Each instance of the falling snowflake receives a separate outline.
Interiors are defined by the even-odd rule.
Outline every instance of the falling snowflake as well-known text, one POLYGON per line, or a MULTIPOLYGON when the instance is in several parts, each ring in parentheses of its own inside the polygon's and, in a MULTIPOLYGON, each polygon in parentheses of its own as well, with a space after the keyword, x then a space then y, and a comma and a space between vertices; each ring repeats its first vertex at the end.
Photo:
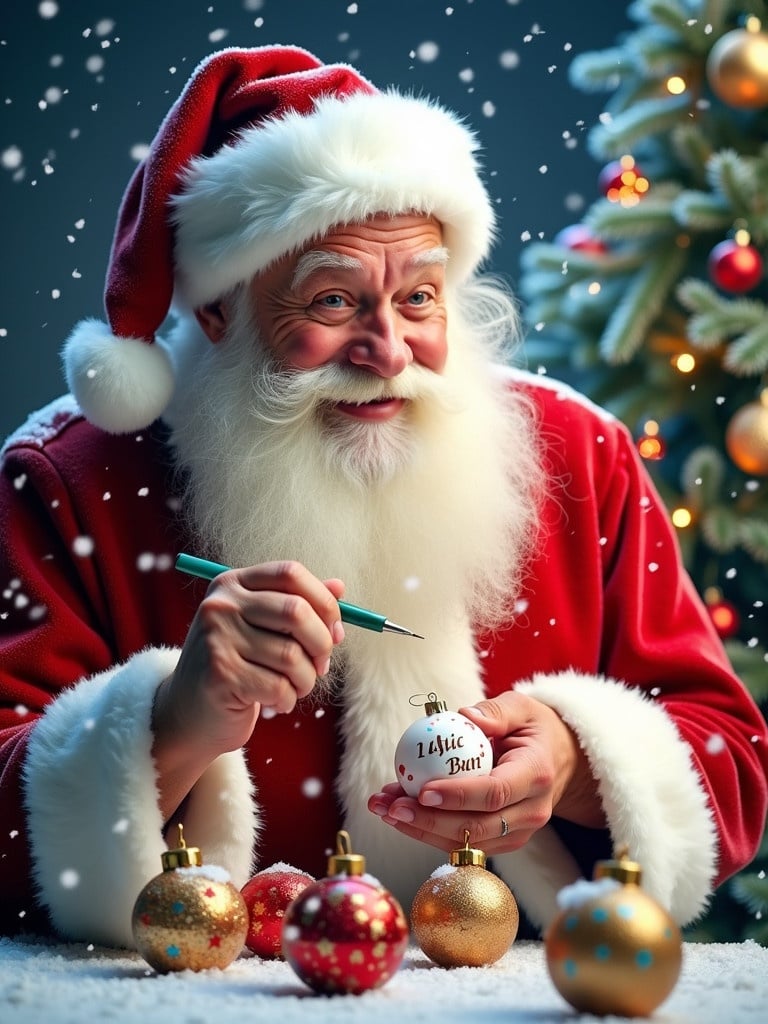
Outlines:
POLYGON ((68 889, 73 889, 79 886, 80 882, 80 877, 78 872, 73 869, 65 869, 60 873, 59 880, 62 887, 68 889))
POLYGON ((24 160, 24 155, 19 149, 17 145, 9 145, 7 149, 0 154, 0 163, 7 171, 14 171, 21 166, 24 160))
POLYGON ((323 784, 321 780, 315 777, 304 779, 301 787, 301 791, 304 796, 309 799, 315 798, 321 794, 323 790, 323 784))
POLYGON ((520 63, 520 58, 517 52, 510 50, 505 50, 499 56, 499 63, 501 67, 507 70, 517 68, 520 63))
POLYGON ((439 55, 439 47, 437 43, 433 41, 424 41, 416 48, 415 55, 418 59, 425 63, 430 63, 435 61, 439 55))
POLYGON ((706 749, 709 754, 716 754, 722 752, 725 748, 726 745, 723 736, 719 734, 713 734, 708 740, 706 744, 706 749))
POLYGON ((98 74, 104 69, 105 63, 104 58, 99 55, 92 55, 86 60, 85 65, 87 71, 93 74, 98 74))
POLYGON ((83 535, 74 539, 72 546, 73 553, 79 557, 89 557, 93 552, 95 548, 95 544, 92 538, 88 536, 83 535))

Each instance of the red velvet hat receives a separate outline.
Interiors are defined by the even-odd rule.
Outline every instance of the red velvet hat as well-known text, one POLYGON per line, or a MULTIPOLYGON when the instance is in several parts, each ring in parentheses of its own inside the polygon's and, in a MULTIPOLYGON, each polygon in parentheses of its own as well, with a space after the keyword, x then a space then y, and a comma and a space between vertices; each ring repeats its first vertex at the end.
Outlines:
POLYGON ((430 101, 376 89, 353 68, 344 64, 324 65, 301 47, 271 47, 221 50, 198 65, 130 181, 119 212, 106 281, 105 302, 108 324, 90 318, 77 325, 63 351, 68 385, 89 420, 109 432, 121 433, 143 428, 163 413, 173 393, 173 372, 167 355, 154 337, 174 304, 193 309, 220 297, 290 251, 297 251, 339 224, 358 222, 378 213, 422 212, 440 219, 450 256, 448 275, 455 281, 468 276, 486 256, 494 234, 494 213, 478 173, 475 138, 454 115, 430 101))

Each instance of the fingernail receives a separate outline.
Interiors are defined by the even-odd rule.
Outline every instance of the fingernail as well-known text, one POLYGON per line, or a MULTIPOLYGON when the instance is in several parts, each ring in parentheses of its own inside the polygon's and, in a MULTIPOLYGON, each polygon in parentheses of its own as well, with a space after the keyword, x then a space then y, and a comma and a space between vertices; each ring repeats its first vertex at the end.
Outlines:
POLYGON ((330 668, 330 656, 321 663, 318 673, 321 677, 327 674, 330 668))
POLYGON ((332 639, 334 644, 338 644, 342 642, 345 636, 344 628, 341 620, 337 620, 333 625, 331 631, 332 639))
POLYGON ((370 806, 371 811, 378 816, 382 817, 387 813, 388 807, 385 803, 381 802, 373 802, 370 806))
POLYGON ((419 798, 421 804, 427 806, 433 806, 433 807, 441 805, 443 801, 443 797, 439 792, 426 790, 419 798))
POLYGON ((395 820, 407 823, 413 822, 415 816, 413 810, 408 807, 400 806, 389 809, 389 816, 395 820))

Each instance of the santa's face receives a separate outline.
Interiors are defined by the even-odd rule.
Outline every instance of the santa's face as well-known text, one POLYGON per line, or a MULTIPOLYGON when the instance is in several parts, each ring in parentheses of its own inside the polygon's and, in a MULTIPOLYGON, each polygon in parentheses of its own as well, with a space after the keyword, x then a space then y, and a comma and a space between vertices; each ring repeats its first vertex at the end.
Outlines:
MULTIPOLYGON (((249 290, 258 335, 279 366, 296 370, 311 370, 330 365, 352 368, 386 382, 400 376, 412 363, 441 374, 447 358, 446 313, 444 293, 447 250, 443 247, 441 226, 434 219, 420 215, 376 216, 367 222, 339 227, 301 252, 287 255, 255 278, 249 290)), ((384 387, 375 399, 325 404, 326 423, 334 417, 373 422, 386 422, 404 414, 409 401, 384 387)), ((232 321, 232 311, 224 303, 221 308, 224 323, 232 321)))

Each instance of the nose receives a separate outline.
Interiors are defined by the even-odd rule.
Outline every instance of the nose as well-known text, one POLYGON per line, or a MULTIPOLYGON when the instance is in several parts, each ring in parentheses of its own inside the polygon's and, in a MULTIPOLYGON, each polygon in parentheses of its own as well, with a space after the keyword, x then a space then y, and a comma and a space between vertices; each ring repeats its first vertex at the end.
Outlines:
POLYGON ((355 325, 355 337, 347 350, 347 357, 349 362, 384 378, 392 378, 401 373, 413 360, 413 353, 405 337, 406 329, 395 310, 388 306, 382 306, 358 319, 355 325))

